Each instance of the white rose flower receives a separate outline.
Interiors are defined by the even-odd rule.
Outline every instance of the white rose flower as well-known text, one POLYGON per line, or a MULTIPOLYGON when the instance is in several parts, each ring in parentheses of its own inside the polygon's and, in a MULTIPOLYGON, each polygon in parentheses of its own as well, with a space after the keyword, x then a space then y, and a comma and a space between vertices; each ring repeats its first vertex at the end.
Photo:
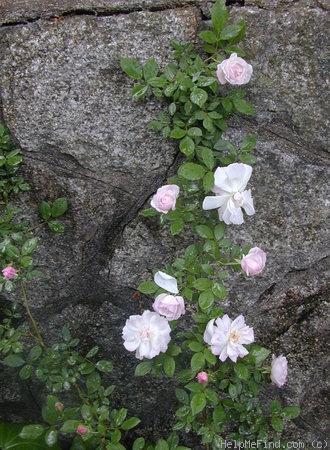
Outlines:
POLYGON ((229 357, 233 362, 237 362, 237 357, 244 357, 249 353, 243 345, 244 344, 249 344, 254 342, 254 335, 253 328, 247 326, 244 321, 244 317, 241 315, 232 321, 226 314, 223 318, 213 319, 208 322, 203 338, 205 342, 211 346, 211 351, 214 355, 218 355, 220 360, 223 362, 229 357))
POLYGON ((123 331, 124 346, 129 351, 136 351, 135 356, 140 360, 144 358, 151 359, 156 356, 161 352, 166 352, 170 339, 170 327, 166 318, 162 317, 157 313, 147 310, 141 315, 132 315, 126 321, 123 331))
POLYGON ((243 58, 237 56, 237 53, 232 53, 229 58, 221 62, 217 67, 217 76, 220 83, 221 84, 229 83, 233 85, 240 85, 245 84, 249 82, 252 75, 253 69, 251 65, 246 62, 243 58))
POLYGON ((245 190, 247 184, 252 174, 252 167, 242 163, 235 163, 223 168, 219 166, 214 173, 215 183, 212 191, 217 195, 213 196, 207 196, 203 202, 203 209, 206 210, 214 209, 218 208, 219 219, 223 221, 227 224, 242 224, 244 221, 242 209, 243 207, 247 215, 252 215, 255 213, 252 196, 251 195, 251 190, 245 190))
POLYGON ((181 315, 185 314, 185 310, 184 301, 183 297, 179 296, 175 296, 167 294, 161 294, 156 297, 154 302, 152 306, 155 311, 161 315, 165 316, 169 321, 173 320, 177 320, 181 315))

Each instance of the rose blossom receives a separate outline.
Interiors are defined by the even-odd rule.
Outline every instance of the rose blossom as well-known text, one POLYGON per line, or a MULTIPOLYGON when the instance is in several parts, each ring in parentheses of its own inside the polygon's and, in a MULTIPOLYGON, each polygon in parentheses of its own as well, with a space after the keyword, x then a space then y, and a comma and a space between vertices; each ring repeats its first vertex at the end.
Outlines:
POLYGON ((185 308, 184 301, 183 297, 179 296, 175 296, 163 293, 157 296, 152 306, 155 311, 161 315, 165 316, 169 321, 178 319, 181 315, 185 314, 185 308))
POLYGON ((171 210, 175 210, 176 200, 179 194, 180 190, 177 185, 165 185, 157 189, 156 193, 153 197, 151 201, 151 206, 159 212, 166 214, 171 210))
POLYGON ((272 355, 271 372, 271 376, 270 374, 271 381, 279 387, 281 387, 286 383, 287 375, 287 361, 286 357, 281 356, 277 357, 276 358, 274 354, 272 355))
POLYGON ((206 383, 208 380, 208 376, 207 372, 201 372, 197 374, 197 376, 198 382, 202 383, 206 383))
POLYGON ((55 409, 61 412, 63 409, 63 404, 60 402, 56 402, 54 406, 55 406, 55 409))
POLYGON ((177 281, 175 278, 161 271, 159 271, 155 273, 154 277, 154 281, 158 286, 171 293, 176 294, 180 291, 178 291, 177 281))
POLYGON ((263 270, 265 266, 266 262, 266 253, 258 247, 253 247, 255 248, 251 248, 247 255, 243 255, 241 262, 241 266, 248 276, 253 275, 251 276, 260 274, 263 270))
POLYGON ((76 433, 80 435, 83 435, 87 433, 88 431, 86 427, 82 425, 79 425, 76 430, 76 433))
POLYGON ((203 338, 205 342, 211 345, 211 352, 215 355, 219 355, 219 359, 223 362, 229 357, 233 362, 237 362, 237 357, 243 357, 249 353, 242 344, 249 344, 254 342, 254 335, 253 328, 247 326, 244 321, 244 317, 241 315, 232 321, 226 314, 223 318, 213 319, 207 323, 203 338))
POLYGON ((223 221, 227 224, 242 224, 244 221, 242 210, 243 207, 247 215, 252 215, 255 213, 252 196, 251 195, 251 190, 245 190, 247 184, 252 174, 252 167, 242 163, 233 163, 224 168, 220 167, 217 168, 214 174, 215 183, 212 191, 217 195, 213 196, 207 196, 203 202, 203 209, 206 210, 214 209, 218 208, 219 219, 223 221))
POLYGON ((5 280, 9 280, 15 278, 17 276, 17 272, 14 267, 9 266, 5 268, 2 271, 3 276, 5 280))
POLYGON ((135 356, 139 359, 148 358, 146 359, 151 359, 156 356, 161 352, 166 352, 170 339, 170 327, 166 318, 161 317, 158 313, 147 310, 141 315, 131 315, 126 321, 123 331, 124 346, 129 351, 136 351, 135 356))
POLYGON ((220 83, 221 84, 229 83, 233 85, 240 85, 248 83, 252 75, 253 69, 251 65, 246 62, 243 58, 237 56, 237 53, 232 53, 229 58, 221 62, 217 67, 217 76, 220 83))

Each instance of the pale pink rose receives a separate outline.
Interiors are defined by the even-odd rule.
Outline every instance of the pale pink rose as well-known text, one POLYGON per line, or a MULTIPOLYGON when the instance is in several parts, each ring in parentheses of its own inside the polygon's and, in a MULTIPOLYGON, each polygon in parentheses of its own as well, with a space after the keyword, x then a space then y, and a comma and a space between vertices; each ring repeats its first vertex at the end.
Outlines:
POLYGON ((86 427, 82 425, 79 425, 76 430, 76 433, 80 435, 83 435, 87 433, 88 431, 86 427))
POLYGON ((249 344, 254 342, 254 335, 253 328, 247 326, 244 321, 244 317, 241 315, 232 321, 226 314, 223 318, 213 319, 207 323, 203 338, 205 342, 211 346, 211 352, 215 355, 219 355, 219 359, 223 362, 229 357, 233 362, 237 362, 237 357, 244 357, 249 353, 243 345, 244 344, 249 344))
POLYGON ((56 409, 61 412, 63 409, 63 404, 60 402, 56 402, 55 405, 55 409, 56 409))
POLYGON ((179 194, 180 190, 177 185, 164 185, 158 189, 156 193, 153 197, 151 201, 151 206, 159 212, 166 214, 171 210, 175 210, 176 200, 179 194))
POLYGON ((166 317, 169 321, 173 320, 177 320, 181 315, 185 314, 185 308, 184 301, 183 297, 179 296, 175 296, 168 294, 163 293, 157 296, 152 306, 155 311, 161 315, 166 317))
POLYGON ((208 380, 208 376, 207 372, 201 372, 197 374, 197 376, 198 382, 202 383, 206 383, 208 380))
POLYGON ((286 357, 281 356, 277 357, 273 354, 272 357, 271 369, 271 373, 270 377, 272 382, 279 387, 281 387, 286 383, 287 375, 287 365, 288 365, 286 357))
POLYGON ((258 275, 262 272, 265 266, 266 262, 266 253, 258 247, 254 247, 249 251, 247 255, 243 255, 241 262, 241 266, 248 276, 258 275))
POLYGON ((17 272, 14 267, 9 266, 5 268, 2 271, 3 276, 5 280, 9 280, 15 278, 17 276, 17 272))
POLYGON ((170 339, 170 327, 166 318, 162 317, 157 313, 147 310, 141 315, 132 315, 126 321, 123 331, 124 346, 129 351, 135 351, 136 358, 141 359, 145 358, 150 359, 156 356, 161 352, 166 352, 170 339))
POLYGON ((246 62, 243 58, 237 56, 237 53, 232 53, 229 58, 221 62, 217 67, 217 75, 218 79, 221 84, 229 83, 233 85, 240 85, 245 84, 249 82, 252 75, 253 69, 251 65, 246 62))
POLYGON ((227 224, 242 224, 244 221, 242 209, 244 209, 247 215, 253 215, 255 212, 251 194, 251 190, 245 190, 247 184, 252 174, 252 167, 243 163, 234 163, 224 167, 218 167, 214 174, 214 178, 215 182, 212 191, 217 195, 205 197, 202 206, 204 210, 218 209, 219 219, 227 224))

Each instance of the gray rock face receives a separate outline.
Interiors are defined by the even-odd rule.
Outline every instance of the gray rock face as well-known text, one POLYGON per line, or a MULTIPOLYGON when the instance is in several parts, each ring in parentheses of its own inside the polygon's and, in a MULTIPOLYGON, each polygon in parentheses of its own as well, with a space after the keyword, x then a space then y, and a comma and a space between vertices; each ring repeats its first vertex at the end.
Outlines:
MULTIPOLYGON (((151 276, 152 269, 164 267, 184 245, 179 238, 173 238, 153 220, 141 219, 138 215, 155 191, 175 169, 179 157, 176 143, 164 140, 146 125, 167 106, 152 99, 140 102, 131 101, 130 90, 132 84, 122 72, 119 63, 121 56, 133 56, 143 62, 153 57, 162 65, 171 58, 171 39, 192 40, 200 29, 207 26, 210 5, 206 2, 182 2, 166 0, 157 2, 99 1, 17 1, 4 0, 0 6, 0 81, 1 116, 16 142, 23 150, 26 164, 25 175, 33 190, 24 197, 24 208, 32 222, 38 223, 36 212, 39 201, 67 195, 71 208, 65 217, 66 231, 65 236, 52 236, 44 228, 38 231, 41 241, 36 259, 45 276, 30 286, 31 305, 36 318, 49 342, 53 342, 63 324, 68 324, 73 333, 83 338, 85 346, 100 344, 103 354, 115 361, 118 398, 136 414, 144 417, 144 434, 162 434, 163 423, 171 421, 171 385, 168 381, 134 380, 135 357, 123 350, 120 331, 130 313, 139 313, 140 307, 134 293, 138 284, 151 276), (157 407, 166 399, 169 409, 157 407)), ((255 329, 257 341, 270 347, 274 353, 287 355, 290 366, 288 385, 279 392, 283 400, 298 404, 303 412, 286 435, 288 439, 304 442, 311 449, 313 439, 327 439, 326 378, 328 346, 327 302, 329 295, 329 221, 329 162, 327 153, 326 62, 327 7, 323 1, 279 1, 246 0, 243 8, 233 8, 233 16, 247 20, 247 36, 243 44, 254 70, 252 81, 245 89, 258 114, 253 120, 235 119, 224 138, 239 142, 248 134, 258 134, 258 162, 251 180, 257 215, 248 218, 244 226, 230 228, 230 237, 238 244, 259 246, 268 253, 267 267, 261 276, 252 279, 236 274, 227 281, 229 296, 222 307, 229 314, 242 313, 255 329)), ((13 393, 4 377, 0 409, 1 420, 30 420, 34 401, 21 386, 13 393)), ((41 401, 36 387, 30 386, 36 403, 41 401)), ((271 386, 265 394, 265 399, 279 393, 271 386)))

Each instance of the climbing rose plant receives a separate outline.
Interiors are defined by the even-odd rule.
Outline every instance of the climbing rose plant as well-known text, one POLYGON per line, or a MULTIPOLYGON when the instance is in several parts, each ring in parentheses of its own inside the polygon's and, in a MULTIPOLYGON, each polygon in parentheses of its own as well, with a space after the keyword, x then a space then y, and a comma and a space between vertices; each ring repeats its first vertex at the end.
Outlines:
POLYGON ((228 268, 241 269, 247 277, 261 274, 266 265, 266 253, 257 246, 240 248, 225 237, 226 226, 243 226, 246 219, 256 213, 251 189, 247 189, 256 159, 251 152, 256 144, 256 136, 247 136, 238 147, 233 143, 223 139, 222 135, 227 129, 227 119, 236 113, 243 115, 253 115, 255 110, 238 87, 251 81, 253 67, 244 59, 245 53, 237 44, 245 34, 245 22, 228 24, 228 12, 223 1, 217 0, 211 11, 212 28, 201 32, 199 36, 203 42, 204 60, 189 43, 182 45, 173 40, 173 61, 161 69, 154 58, 141 65, 135 58, 122 58, 121 65, 125 73, 138 82, 132 89, 133 99, 156 97, 168 101, 168 111, 150 123, 150 128, 162 132, 163 136, 176 141, 184 158, 176 177, 169 178, 154 194, 149 207, 141 213, 145 217, 160 216, 160 224, 169 224, 173 237, 181 234, 191 236, 191 242, 186 249, 182 249, 173 263, 154 270, 153 280, 142 281, 138 288, 154 311, 146 309, 141 316, 129 316, 123 331, 124 346, 142 361, 136 366, 136 376, 155 375, 166 375, 175 380, 175 395, 181 406, 177 409, 174 429, 197 434, 207 449, 223 448, 227 439, 238 441, 277 440, 284 427, 284 420, 297 417, 300 408, 290 407, 282 408, 277 399, 272 402, 268 411, 258 398, 260 391, 271 382, 281 388, 287 381, 287 362, 284 356, 269 358, 270 351, 255 342, 253 327, 247 325, 242 314, 232 320, 221 308, 221 303, 227 295, 226 280, 229 276, 228 268), (153 318, 159 326, 159 330, 148 322, 139 323, 145 315, 153 318), (162 321, 169 323, 168 334, 162 321), (223 91, 223 84, 232 86, 223 91))
MULTIPOLYGON (((136 376, 166 376, 171 377, 178 407, 172 432, 168 437, 160 438, 154 445, 137 436, 129 448, 133 450, 190 450, 180 443, 178 432, 185 443, 185 433, 193 433, 207 450, 225 448, 228 441, 276 441, 284 429, 285 421, 299 416, 299 407, 283 406, 275 399, 268 408, 259 401, 259 394, 267 383, 282 389, 287 380, 288 362, 285 356, 270 356, 270 351, 256 343, 252 324, 247 325, 241 314, 232 320, 220 305, 226 297, 230 269, 242 270, 247 277, 259 275, 265 269, 266 253, 258 247, 239 247, 226 237, 226 226, 242 226, 255 211, 251 190, 247 188, 256 159, 251 152, 256 144, 256 136, 247 136, 238 146, 222 137, 228 126, 226 120, 234 114, 253 115, 253 107, 237 87, 250 82, 253 71, 242 48, 238 45, 245 33, 245 22, 228 23, 228 10, 222 0, 216 0, 211 12, 211 27, 198 34, 204 46, 200 54, 190 45, 173 41, 173 59, 161 70, 154 58, 142 64, 132 57, 121 58, 121 68, 138 83, 131 89, 134 100, 153 97, 169 102, 167 112, 150 123, 151 128, 162 132, 163 136, 176 141, 183 159, 177 175, 158 187, 150 202, 150 207, 142 212, 144 218, 159 216, 161 224, 168 225, 173 236, 191 236, 189 245, 178 253, 172 264, 154 270, 152 279, 143 281, 137 288, 144 296, 149 308, 127 318, 122 333, 124 348, 140 361, 135 370, 136 376)), ((115 385, 106 385, 103 375, 112 372, 113 366, 110 361, 98 357, 99 347, 95 346, 82 354, 79 350, 79 339, 74 338, 67 327, 63 326, 58 341, 50 345, 42 335, 30 309, 25 283, 42 274, 34 268, 33 254, 40 239, 33 234, 36 228, 43 227, 55 233, 64 233, 64 224, 60 219, 68 209, 67 199, 62 196, 51 203, 43 200, 39 206, 40 221, 34 229, 20 218, 20 211, 10 200, 20 193, 30 189, 18 172, 23 160, 19 149, 12 149, 7 131, 0 124, 0 208, 1 212, 0 241, 1 270, 0 289, 10 295, 18 290, 22 294, 20 303, 14 300, 11 308, 5 309, 0 331, 0 349, 3 365, 18 371, 22 380, 36 379, 45 389, 45 402, 41 411, 43 421, 39 424, 0 424, 0 441, 3 448, 48 449, 59 450, 62 436, 71 439, 71 450, 125 450, 124 439, 126 433, 141 422, 137 417, 129 417, 126 407, 114 408, 111 398, 115 385), (22 307, 29 324, 22 322, 22 307)))

